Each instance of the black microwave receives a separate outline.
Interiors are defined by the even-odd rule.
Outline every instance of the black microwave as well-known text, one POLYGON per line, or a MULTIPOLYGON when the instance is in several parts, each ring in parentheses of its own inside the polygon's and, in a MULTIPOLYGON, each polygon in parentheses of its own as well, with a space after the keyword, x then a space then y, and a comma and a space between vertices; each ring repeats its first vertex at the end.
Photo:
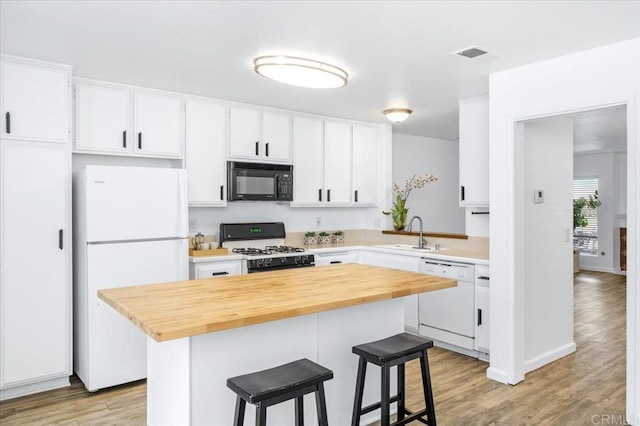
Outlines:
POLYGON ((228 201, 293 201, 293 165, 236 162, 229 161, 227 164, 228 201))

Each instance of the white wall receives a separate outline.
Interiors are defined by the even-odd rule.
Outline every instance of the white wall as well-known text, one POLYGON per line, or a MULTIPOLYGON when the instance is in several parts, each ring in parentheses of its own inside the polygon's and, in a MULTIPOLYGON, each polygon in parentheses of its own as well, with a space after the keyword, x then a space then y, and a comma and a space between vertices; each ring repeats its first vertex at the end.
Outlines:
POLYGON ((525 364, 524 349, 524 270, 523 266, 524 246, 515 237, 524 224, 524 211, 516 208, 515 146, 523 142, 516 123, 524 120, 622 104, 627 104, 627 153, 628 157, 627 184, 628 267, 627 274, 627 418, 635 424, 640 424, 640 318, 640 293, 637 288, 640 259, 638 255, 638 223, 640 176, 637 166, 640 162, 639 139, 640 101, 640 38, 630 40, 490 75, 490 201, 491 205, 490 226, 491 246, 490 251, 492 282, 490 298, 491 308, 491 364, 487 373, 488 377, 506 383, 518 383, 524 379, 525 364))
POLYGON ((561 117, 526 123, 524 127, 524 149, 519 151, 523 156, 524 168, 518 171, 524 174, 524 187, 521 199, 525 214, 524 221, 526 225, 524 230, 525 306, 524 349, 525 371, 531 371, 559 357, 575 351, 573 327, 573 294, 572 229, 572 190, 573 122, 571 118, 561 117), (534 193, 537 189, 544 191, 543 203, 534 203, 534 193))
MULTIPOLYGON (((459 145, 456 141, 393 133, 392 150, 393 154, 392 171, 393 181, 403 188, 405 180, 414 175, 429 173, 438 177, 438 181, 427 185, 421 189, 415 189, 411 194, 407 203, 409 220, 414 214, 420 216, 423 220, 425 230, 436 232, 455 233, 465 233, 465 209, 460 207, 458 202, 459 168, 459 145)), ((391 203, 384 208, 391 209, 391 203)))
POLYGON ((626 166, 621 171, 621 163, 625 165, 626 154, 612 153, 602 153, 598 154, 582 154, 574 156, 574 177, 597 177, 599 181, 599 200, 603 203, 598 209, 598 256, 581 255, 580 260, 580 265, 582 269, 609 272, 619 272, 619 229, 618 214, 622 213, 626 214, 626 193, 623 192, 627 182, 621 189, 620 180, 626 180, 626 166), (621 211, 623 205, 625 210, 621 211))

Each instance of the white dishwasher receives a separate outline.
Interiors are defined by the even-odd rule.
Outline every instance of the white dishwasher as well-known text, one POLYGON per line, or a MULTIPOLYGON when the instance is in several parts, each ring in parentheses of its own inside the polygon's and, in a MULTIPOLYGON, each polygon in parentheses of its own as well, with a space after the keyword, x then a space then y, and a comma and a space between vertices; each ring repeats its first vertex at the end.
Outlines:
POLYGON ((436 344, 445 343, 438 345, 454 350, 463 348, 472 352, 458 351, 473 356, 475 327, 474 318, 475 307, 474 303, 475 285, 474 265, 440 260, 423 258, 419 265, 419 273, 459 280, 456 287, 419 294, 419 317, 420 323, 419 330, 420 334, 433 339, 436 344))

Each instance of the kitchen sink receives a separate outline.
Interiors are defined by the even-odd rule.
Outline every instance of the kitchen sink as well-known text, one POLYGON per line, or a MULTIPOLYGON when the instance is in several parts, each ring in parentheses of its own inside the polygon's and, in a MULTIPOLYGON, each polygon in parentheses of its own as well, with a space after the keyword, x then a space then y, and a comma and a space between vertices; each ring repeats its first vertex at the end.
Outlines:
MULTIPOLYGON (((416 246, 408 244, 392 244, 390 245, 384 245, 380 246, 380 247, 398 250, 410 251, 419 252, 436 252, 435 247, 428 247, 420 248, 416 246)), ((440 248, 439 251, 448 250, 445 248, 440 248)))

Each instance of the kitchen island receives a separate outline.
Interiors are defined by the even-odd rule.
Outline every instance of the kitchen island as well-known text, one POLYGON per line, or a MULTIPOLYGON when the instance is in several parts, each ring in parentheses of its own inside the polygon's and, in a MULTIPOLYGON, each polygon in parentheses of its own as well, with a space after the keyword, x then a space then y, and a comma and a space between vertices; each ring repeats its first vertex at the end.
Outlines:
MULTIPOLYGON (((151 425, 229 425, 233 418, 235 394, 226 388, 226 378, 266 368, 305 357, 334 371, 335 378, 325 384, 329 421, 333 424, 349 424, 358 358, 350 352, 353 345, 390 336, 404 331, 404 296, 456 286, 453 280, 367 265, 344 264, 321 267, 293 269, 255 274, 102 290, 97 293, 99 297, 127 318, 148 335, 147 423, 151 425)), ((293 424, 293 405, 291 401, 269 408, 269 422, 274 425, 293 424)), ((379 397, 379 370, 372 368, 368 372, 365 404, 375 402, 379 397)), ((315 409, 313 399, 305 398, 305 421, 314 425, 315 409)), ((248 406, 246 424, 253 424, 252 406, 248 406)), ((373 420, 378 413, 370 413, 366 420, 373 420)))

